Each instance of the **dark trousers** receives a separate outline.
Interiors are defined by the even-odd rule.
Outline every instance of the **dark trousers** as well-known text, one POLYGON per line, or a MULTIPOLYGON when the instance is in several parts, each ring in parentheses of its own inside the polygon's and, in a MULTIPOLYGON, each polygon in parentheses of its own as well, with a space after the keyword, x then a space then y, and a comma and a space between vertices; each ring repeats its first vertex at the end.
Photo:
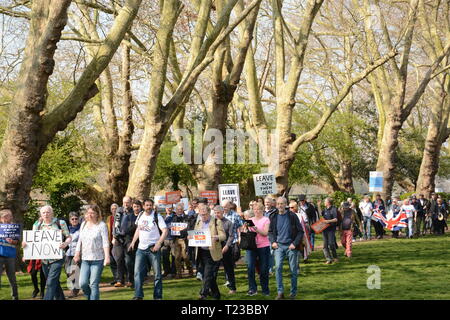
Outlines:
POLYGON ((376 236, 381 238, 383 237, 384 229, 382 224, 378 221, 374 222, 373 223, 376 234, 376 236))
POLYGON ((118 267, 115 259, 114 258, 112 251, 113 251, 113 246, 110 246, 110 263, 111 273, 112 271, 114 281, 118 282, 119 281, 118 276, 118 272, 117 272, 118 267))
POLYGON ((191 262, 191 264, 193 268, 197 268, 195 258, 195 247, 188 247, 188 255, 191 262))
POLYGON ((416 228, 415 232, 416 236, 418 236, 425 233, 425 216, 421 215, 417 215, 416 222, 416 228))
POLYGON ((7 276, 11 287, 12 297, 18 299, 18 290, 15 272, 15 262, 16 258, 14 257, 6 257, 0 256, 0 289, 1 287, 1 276, 3 272, 3 267, 5 267, 7 276))
POLYGON ((220 292, 217 283, 217 276, 219 268, 219 262, 214 261, 211 256, 209 249, 205 250, 200 248, 198 250, 198 258, 201 262, 204 268, 203 273, 202 288, 200 291, 200 295, 205 297, 209 294, 216 299, 220 299, 220 292))
POLYGON ((236 290, 235 277, 234 267, 233 252, 233 246, 231 246, 226 253, 223 254, 223 258, 222 260, 224 268, 224 270, 226 274, 227 281, 229 282, 228 288, 231 290, 236 290))
POLYGON ((117 275, 116 280, 122 283, 126 282, 125 281, 126 268, 125 259, 125 246, 126 245, 115 242, 117 243, 113 246, 113 257, 116 263, 117 267, 117 275))
MULTIPOLYGON (((125 253, 125 262, 127 271, 126 273, 127 277, 127 281, 131 283, 134 283, 134 276, 135 262, 137 249, 135 249, 128 251, 128 249, 125 253)), ((129 245, 130 244, 127 244, 127 248, 129 245)))
POLYGON ((330 227, 326 229, 322 232, 323 238, 323 250, 325 257, 327 261, 332 261, 333 259, 337 259, 336 246, 335 228, 330 227))
POLYGON ((45 292, 46 278, 42 268, 38 270, 35 269, 35 265, 36 263, 34 259, 33 262, 32 269, 30 273, 32 282, 34 287, 34 291, 39 291, 38 279, 37 275, 39 272, 40 278, 40 293, 42 297, 44 296, 45 292))
POLYGON ((161 254, 163 266, 163 270, 164 276, 168 275, 169 274, 176 274, 176 271, 175 258, 171 253, 171 240, 165 240, 164 243, 163 247, 161 249, 161 254))

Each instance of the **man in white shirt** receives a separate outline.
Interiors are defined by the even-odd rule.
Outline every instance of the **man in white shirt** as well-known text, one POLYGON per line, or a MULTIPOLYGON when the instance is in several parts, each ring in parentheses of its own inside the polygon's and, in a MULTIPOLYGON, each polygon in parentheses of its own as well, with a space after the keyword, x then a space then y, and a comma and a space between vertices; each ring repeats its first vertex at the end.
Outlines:
POLYGON ((148 265, 151 265, 155 276, 154 283, 154 300, 162 300, 162 285, 161 262, 161 247, 168 233, 168 229, 162 216, 158 214, 154 209, 154 201, 149 199, 144 201, 144 213, 138 216, 136 220, 137 228, 132 241, 130 245, 129 250, 133 248, 137 240, 139 239, 138 249, 136 253, 135 270, 135 296, 132 300, 142 300, 144 296, 143 289, 143 281, 148 269, 148 265))
POLYGON ((414 206, 410 204, 410 200, 409 199, 405 199, 402 206, 401 207, 401 211, 405 212, 406 215, 408 219, 408 238, 412 238, 413 237, 414 227, 414 222, 416 221, 417 217, 417 211, 414 206))
POLYGON ((369 196, 365 194, 364 199, 364 200, 360 202, 359 207, 361 211, 363 218, 363 231, 364 239, 369 240, 371 240, 370 239, 371 217, 373 212, 373 206, 369 196))

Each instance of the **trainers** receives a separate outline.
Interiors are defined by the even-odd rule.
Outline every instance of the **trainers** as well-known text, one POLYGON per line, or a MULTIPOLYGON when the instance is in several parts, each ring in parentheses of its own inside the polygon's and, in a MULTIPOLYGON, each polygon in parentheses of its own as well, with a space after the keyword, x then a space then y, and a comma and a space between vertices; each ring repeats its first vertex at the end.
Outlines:
POLYGON ((230 284, 229 281, 225 281, 227 282, 222 285, 224 286, 228 286, 230 284))
POLYGON ((202 281, 202 274, 198 272, 196 278, 197 279, 200 281, 202 281))
POLYGON ((133 284, 130 282, 126 282, 125 286, 128 287, 133 287, 133 284))
POLYGON ((124 285, 119 281, 120 282, 116 282, 114 286, 115 287, 124 287, 124 285))
POLYGON ((257 291, 250 291, 252 290, 248 291, 247 296, 253 296, 257 295, 257 291))

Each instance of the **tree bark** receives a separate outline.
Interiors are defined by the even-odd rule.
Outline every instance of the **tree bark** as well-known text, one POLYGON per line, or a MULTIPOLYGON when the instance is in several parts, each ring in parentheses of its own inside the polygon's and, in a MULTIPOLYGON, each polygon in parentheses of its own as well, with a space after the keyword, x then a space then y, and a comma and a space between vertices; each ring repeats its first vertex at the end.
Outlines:
POLYGON ((350 160, 343 160, 341 163, 340 174, 339 172, 340 188, 341 190, 350 193, 354 194, 355 192, 353 185, 353 175, 352 164, 350 160))

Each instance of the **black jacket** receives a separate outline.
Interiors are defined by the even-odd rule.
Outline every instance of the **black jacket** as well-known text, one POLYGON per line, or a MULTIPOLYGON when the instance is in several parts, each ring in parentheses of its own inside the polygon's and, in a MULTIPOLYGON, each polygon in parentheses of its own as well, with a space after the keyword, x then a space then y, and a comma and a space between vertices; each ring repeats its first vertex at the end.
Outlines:
MULTIPOLYGON (((306 203, 306 207, 307 205, 306 211, 305 211, 308 218, 308 222, 310 226, 311 225, 313 224, 317 221, 317 217, 318 217, 316 208, 311 203, 307 202, 306 203)), ((298 210, 300 211, 302 210, 301 205, 299 202, 298 206, 298 210)))
MULTIPOLYGON (((291 231, 291 238, 294 239, 293 242, 297 250, 298 249, 302 239, 304 235, 304 231, 298 218, 296 214, 286 209, 286 214, 288 214, 290 218, 291 231)), ((271 215, 269 219, 270 219, 269 231, 268 235, 271 244, 277 241, 277 219, 280 213, 276 213, 271 215)))
POLYGON ((173 218, 171 222, 174 223, 188 223, 188 228, 184 229, 185 230, 180 231, 180 236, 176 236, 174 235, 171 237, 175 239, 179 238, 186 239, 188 234, 187 231, 189 228, 189 223, 188 216, 184 214, 183 214, 180 216, 174 214, 173 218))

